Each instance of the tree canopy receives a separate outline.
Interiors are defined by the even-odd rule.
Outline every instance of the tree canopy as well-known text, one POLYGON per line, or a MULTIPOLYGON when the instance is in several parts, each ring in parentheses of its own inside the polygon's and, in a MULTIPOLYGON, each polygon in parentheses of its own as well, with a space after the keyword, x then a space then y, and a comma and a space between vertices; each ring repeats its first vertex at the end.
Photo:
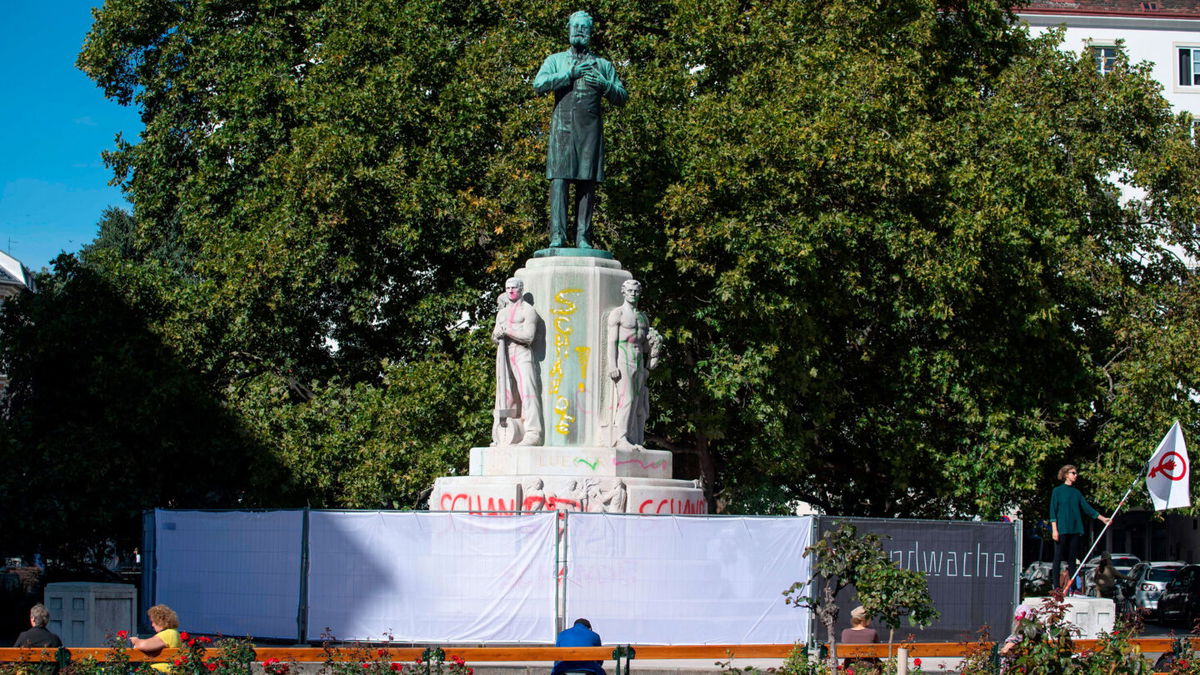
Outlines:
MULTIPOLYGON (((702 477, 715 509, 779 513, 797 499, 852 515, 993 515, 1036 500, 1058 463, 1095 463, 1101 495, 1121 491, 1174 418, 1195 434, 1199 376, 1196 280, 1173 250, 1198 258, 1199 159, 1186 116, 1173 114, 1143 65, 1122 63, 1102 77, 1088 55, 1060 51, 1058 33, 1031 39, 1004 3, 919 0, 876 2, 600 0, 587 8, 596 18, 595 49, 615 64, 632 97, 606 114, 608 164, 595 226, 602 244, 648 285, 643 304, 667 342, 670 359, 654 373, 650 442, 674 451, 680 477, 702 477)), ((78 63, 110 97, 139 108, 146 130, 106 156, 134 205, 134 217, 81 263, 118 294, 171 361, 221 409, 225 427, 265 469, 223 480, 249 504, 408 506, 419 503, 425 477, 464 469, 468 447, 484 441, 490 360, 484 326, 502 280, 546 240, 544 150, 551 100, 533 95, 531 80, 544 56, 566 48, 566 2, 431 0, 107 0, 96 16, 78 63)), ((8 309, 9 320, 30 325, 27 313, 46 296, 8 309)), ((98 392, 81 410, 113 413, 98 392)), ((61 442, 18 435, 11 447, 61 442)), ((165 441, 152 434, 136 452, 151 453, 165 441)), ((10 409, 44 405, 14 397, 10 409)), ((9 364, 29 357, 6 346, 9 364)), ((73 262, 55 276, 79 275, 73 262)))

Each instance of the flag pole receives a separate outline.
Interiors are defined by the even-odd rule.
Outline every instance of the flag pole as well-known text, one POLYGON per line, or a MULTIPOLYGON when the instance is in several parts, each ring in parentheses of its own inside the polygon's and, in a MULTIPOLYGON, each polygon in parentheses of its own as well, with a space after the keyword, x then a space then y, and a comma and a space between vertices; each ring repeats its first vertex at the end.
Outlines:
POLYGON ((1149 461, 1143 468, 1143 472, 1136 477, 1133 482, 1120 501, 1099 535, 1094 540, 1091 546, 1080 562, 1076 567, 1074 573, 1063 590, 1071 588, 1075 580, 1079 575, 1083 567, 1100 541, 1131 493, 1137 486, 1140 481, 1144 479, 1144 475, 1149 469, 1149 461))

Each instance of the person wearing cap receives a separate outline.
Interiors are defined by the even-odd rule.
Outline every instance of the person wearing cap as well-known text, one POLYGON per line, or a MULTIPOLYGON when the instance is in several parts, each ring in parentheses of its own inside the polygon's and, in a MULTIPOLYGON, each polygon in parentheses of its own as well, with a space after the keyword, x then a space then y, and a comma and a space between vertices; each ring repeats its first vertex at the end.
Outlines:
MULTIPOLYGON (((879 642, 878 634, 874 629, 869 627, 871 618, 866 609, 861 605, 854 608, 851 612, 851 627, 843 630, 840 639, 842 644, 873 644, 879 642)), ((869 659, 853 659, 854 662, 866 661, 872 663, 879 663, 878 659, 871 658, 869 659)), ((844 667, 850 667, 852 659, 846 658, 843 663, 844 667)))
POLYGON ((1062 589, 1064 581, 1060 576, 1060 570, 1065 562, 1066 574, 1069 578, 1074 575, 1076 563, 1079 554, 1080 542, 1084 532, 1083 515, 1099 520, 1107 525, 1111 519, 1101 514, 1086 501, 1078 489, 1073 486, 1079 476, 1077 466, 1068 464, 1061 467, 1058 473, 1058 479, 1063 482, 1052 491, 1050 506, 1050 520, 1055 547, 1051 573, 1051 582, 1062 589))

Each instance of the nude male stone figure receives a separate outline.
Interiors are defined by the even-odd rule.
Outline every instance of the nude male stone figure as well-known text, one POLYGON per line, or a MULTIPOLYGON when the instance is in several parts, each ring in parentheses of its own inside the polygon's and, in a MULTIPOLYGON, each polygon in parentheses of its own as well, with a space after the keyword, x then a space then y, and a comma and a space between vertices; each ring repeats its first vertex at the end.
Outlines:
POLYGON ((645 392, 649 371, 657 362, 650 359, 649 323, 644 314, 636 308, 642 292, 641 283, 633 279, 623 282, 621 290, 624 301, 622 305, 610 311, 607 318, 607 349, 610 368, 609 375, 612 381, 610 444, 620 449, 643 450, 645 416, 638 413, 644 409, 648 411, 648 402, 645 392))

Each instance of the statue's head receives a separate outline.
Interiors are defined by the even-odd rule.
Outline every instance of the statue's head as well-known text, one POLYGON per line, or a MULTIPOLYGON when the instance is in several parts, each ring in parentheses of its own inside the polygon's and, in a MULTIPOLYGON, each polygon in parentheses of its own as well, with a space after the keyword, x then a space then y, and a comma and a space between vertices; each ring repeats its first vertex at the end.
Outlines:
POLYGON ((589 45, 592 33, 593 21, 592 17, 585 11, 577 11, 570 16, 568 22, 569 43, 574 47, 583 48, 589 45))
POLYGON ((638 280, 630 279, 624 282, 621 287, 621 292, 624 299, 632 304, 636 304, 640 298, 642 291, 642 285, 638 280))
POLYGON ((524 285, 522 280, 516 277, 507 279, 505 286, 506 293, 510 301, 515 302, 519 300, 523 295, 523 291, 524 285))

